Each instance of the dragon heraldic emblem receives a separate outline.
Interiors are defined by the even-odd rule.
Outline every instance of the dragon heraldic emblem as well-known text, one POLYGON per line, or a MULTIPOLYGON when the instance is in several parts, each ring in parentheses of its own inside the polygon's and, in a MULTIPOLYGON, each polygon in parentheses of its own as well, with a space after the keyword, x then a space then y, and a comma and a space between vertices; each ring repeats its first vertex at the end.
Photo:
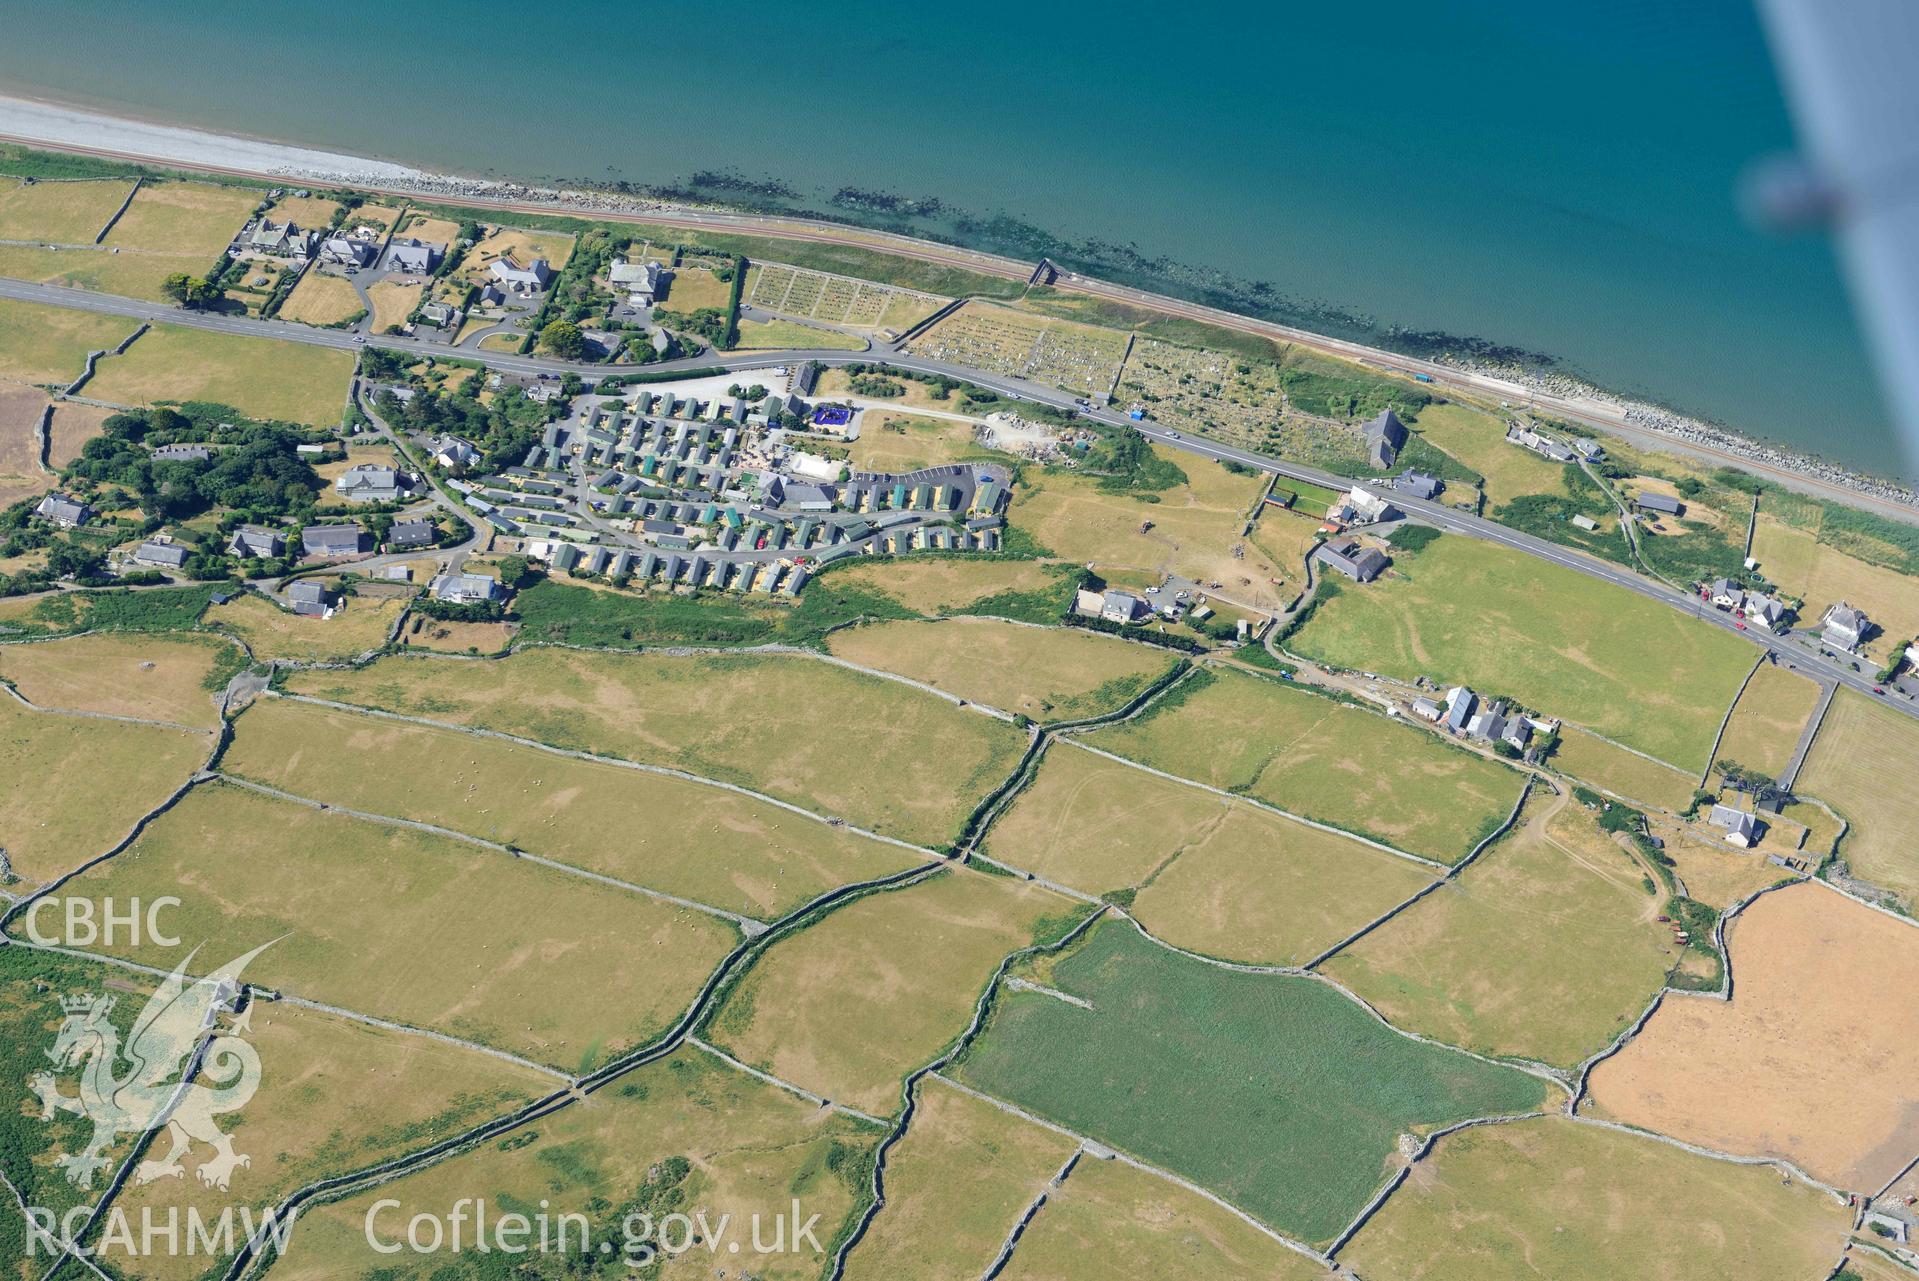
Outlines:
POLYGON ((199 1142, 213 1151, 195 1170, 200 1183, 225 1191, 234 1171, 251 1163, 214 1119, 244 1107, 257 1090, 262 1067, 255 1047, 242 1038, 250 1031, 250 1010, 233 1016, 241 994, 240 973, 267 944, 198 979, 185 977, 191 954, 158 986, 134 1021, 124 1043, 109 1016, 116 998, 93 994, 61 997, 63 1020, 47 1056, 57 1070, 37 1072, 27 1084, 40 1102, 43 1121, 65 1111, 93 1122, 92 1137, 80 1154, 62 1153, 55 1162, 74 1186, 90 1189, 96 1173, 108 1164, 106 1152, 121 1134, 142 1134, 165 1125, 168 1148, 162 1157, 142 1161, 132 1175, 137 1184, 184 1175, 181 1160, 199 1142), (76 1095, 62 1093, 60 1075, 78 1069, 76 1095))

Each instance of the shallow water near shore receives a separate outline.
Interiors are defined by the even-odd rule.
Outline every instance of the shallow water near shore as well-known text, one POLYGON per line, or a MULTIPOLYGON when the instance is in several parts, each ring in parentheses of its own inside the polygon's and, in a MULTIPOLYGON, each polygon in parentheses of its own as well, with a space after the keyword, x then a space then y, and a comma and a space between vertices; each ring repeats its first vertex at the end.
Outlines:
POLYGON ((1008 252, 1042 245, 1101 270, 1102 242, 1170 263, 1111 273, 1185 294, 1266 281, 1277 316, 1371 339, 1391 327, 1463 335, 1553 355, 1592 380, 1870 471, 1906 477, 1828 248, 1816 240, 1775 241, 1743 226, 1731 193, 1746 162, 1790 145, 1790 129, 1751 7, 1728 0, 1673 6, 1637 0, 1595 11, 1494 0, 1439 6, 1385 0, 1360 8, 1225 4, 1181 12, 1135 4, 901 6, 872 3, 641 5, 585 0, 562 7, 498 2, 347 7, 315 20, 230 0, 152 3, 93 17, 51 0, 14 0, 0 58, 0 88, 162 121, 273 138, 485 177, 675 185, 713 169, 769 184, 758 196, 828 213, 845 187, 941 203, 916 225, 1008 252))

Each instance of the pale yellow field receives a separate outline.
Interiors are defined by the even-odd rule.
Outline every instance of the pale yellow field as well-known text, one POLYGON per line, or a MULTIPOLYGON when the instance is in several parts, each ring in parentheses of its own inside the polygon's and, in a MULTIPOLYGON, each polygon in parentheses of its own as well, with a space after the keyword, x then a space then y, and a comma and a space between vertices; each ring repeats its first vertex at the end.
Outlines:
POLYGON ((404 602, 389 598, 349 597, 330 619, 298 616, 263 598, 249 593, 208 609, 203 620, 241 637, 258 660, 287 659, 297 661, 346 661, 382 647, 401 613, 404 602))
POLYGON ((1863 647, 1876 666, 1885 662, 1919 634, 1919 579, 1854 558, 1817 540, 1813 534, 1786 526, 1765 514, 1763 508, 1754 536, 1754 554, 1763 572, 1789 594, 1805 600, 1799 614, 1801 627, 1816 627, 1828 607, 1841 599, 1863 610, 1882 630, 1863 647))
POLYGON ((218 724, 213 695, 202 683, 217 661, 233 651, 229 643, 210 638, 153 636, 130 633, 98 633, 90 635, 30 644, 0 646, 0 675, 32 702, 42 707, 97 712, 209 728, 218 724))
POLYGON ((124 355, 102 360, 86 392, 93 398, 124 404, 146 405, 164 401, 203 400, 226 404, 246 414, 319 426, 333 425, 340 420, 355 359, 351 352, 311 345, 157 324, 134 343, 124 355))
POLYGON ((65 387, 83 372, 88 352, 113 348, 137 327, 132 320, 62 307, 0 299, 0 378, 65 387))
POLYGON ((1770 663, 1759 666, 1733 711, 1717 753, 1718 761, 1732 761, 1777 778, 1789 762, 1807 721, 1819 700, 1819 687, 1813 680, 1770 663))
POLYGON ((1073 1141, 969 1095, 937 1077, 927 1077, 918 1088, 917 1109, 904 1139, 888 1153, 885 1206, 848 1260, 847 1281, 893 1281, 908 1274, 920 1281, 975 1281, 993 1261, 1013 1223, 1074 1151, 1073 1141))
POLYGON ((942 557, 930 559, 856 565, 834 573, 845 581, 883 592, 914 612, 931 615, 964 610, 980 601, 1005 592, 1027 593, 1058 589, 1063 605, 1070 594, 1059 582, 1058 567, 1035 561, 1003 562, 942 557))
POLYGON ((1434 871, 1371 847, 1060 743, 1050 749, 1038 776, 991 829, 984 851, 991 858, 1093 896, 1136 889, 1131 912, 1155 936, 1182 948, 1241 963, 1300 965, 1430 884, 1434 871))
POLYGON ((239 718, 224 769, 296 794, 367 812, 427 822, 728 910, 771 919, 838 885, 894 873, 922 861, 910 853, 736 794, 668 777, 559 756, 494 740, 272 698, 258 702, 239 718), (420 763, 367 770, 366 760, 420 763))
POLYGON ((155 302, 168 301, 162 291, 163 282, 171 274, 201 275, 210 270, 210 260, 198 254, 128 253, 115 254, 101 249, 52 250, 25 246, 0 246, 0 276, 140 299, 155 302))
POLYGON ((32 387, 0 384, 0 503, 8 505, 43 492, 55 484, 55 477, 42 468, 37 430, 50 399, 44 392, 32 387))
POLYGON ((861 420, 859 438, 849 446, 849 462, 856 471, 900 473, 951 462, 984 452, 975 440, 971 422, 929 418, 902 413, 868 409, 861 420))
POLYGON ((896 621, 845 629, 829 638, 829 652, 851 662, 918 680, 966 700, 1045 721, 1074 719, 1116 711, 1172 669, 1177 659, 1172 653, 1110 637, 1066 628, 1042 628, 995 619, 967 618, 934 622, 896 621))
POLYGON ((372 327, 374 332, 385 332, 389 326, 403 324, 418 304, 425 287, 423 284, 404 284, 391 280, 382 280, 368 287, 367 294, 373 304, 372 327))
POLYGON ((746 319, 739 322, 736 350, 802 350, 825 349, 857 351, 866 349, 867 344, 863 338, 832 329, 779 319, 766 321, 746 319))
POLYGON ((25 709, 9 696, 0 695, 0 768, 6 778, 31 782, 0 789, 0 841, 15 875, 35 884, 50 881, 104 852, 127 834, 135 822, 181 785, 206 761, 214 743, 205 733, 41 713, 25 709))
MULTIPOLYGON (((66 886, 64 893, 96 901, 174 895, 183 902, 171 912, 179 937, 202 941, 209 954, 230 958, 277 939, 250 967, 247 977, 294 995, 501 1048, 567 1071, 585 1072, 651 1039, 679 1016, 739 936, 729 922, 463 842, 261 796, 231 783, 198 787, 121 854, 66 886)), ((146 964, 176 964, 174 951, 147 937, 134 946, 122 936, 106 945, 114 954, 146 964)))
MULTIPOLYGON (((462 1198, 481 1198, 492 1216, 519 1204, 536 1214, 538 1199, 549 1200, 551 1215, 586 1214, 593 1225, 592 1239, 622 1247, 624 1208, 636 1202, 653 1206, 656 1220, 672 1206, 690 1215, 702 1210, 716 1230, 720 1215, 732 1215, 726 1242, 742 1248, 720 1254, 728 1281, 818 1281, 824 1260, 807 1244, 775 1249, 772 1224, 798 1201, 825 1249, 865 1195, 860 1172, 882 1132, 818 1107, 687 1047, 494 1142, 303 1216, 287 1257, 273 1272, 292 1281, 327 1281, 381 1274, 400 1256, 376 1254, 368 1245, 367 1216, 384 1197, 400 1202, 374 1217, 375 1240, 404 1246, 408 1221, 416 1214, 443 1216, 462 1198), (670 1183, 669 1164, 683 1159, 688 1167, 684 1181, 670 1183), (761 1222, 760 1248, 755 1248, 748 1222, 757 1215, 761 1222)), ((682 1281, 720 1281, 714 1258, 702 1243, 677 1258, 670 1256, 643 1271, 624 1267, 618 1254, 594 1273, 682 1281)))
POLYGON ((1634 802, 1675 812, 1685 809, 1699 778, 1567 725, 1561 729, 1560 745, 1551 758, 1551 766, 1574 778, 1634 802))
POLYGON ((282 305, 278 315, 282 319, 320 326, 324 326, 347 320, 366 310, 351 281, 343 277, 309 268, 282 305))
POLYGON ((0 178, 0 239, 34 241, 53 244, 90 245, 125 199, 131 186, 130 179, 119 178, 88 181, 52 181, 27 184, 15 178, 0 178))
POLYGON ((1079 904, 1036 885, 956 867, 910 887, 868 895, 772 945, 728 996, 709 1026, 708 1038, 743 1061, 875 1116, 894 1115, 902 1105, 903 1078, 930 1060, 965 1026, 973 1008, 1002 959, 1085 912, 1079 904))
POLYGON ((290 220, 304 230, 324 230, 328 228, 334 215, 341 207, 339 202, 327 198, 314 196, 302 197, 289 194, 276 199, 264 214, 266 219, 277 224, 290 220))
POLYGON ((200 272, 210 270, 216 257, 232 242, 260 200, 258 191, 194 182, 149 180, 142 185, 127 210, 115 224, 102 246, 199 257, 205 260, 200 272))
POLYGON ((708 308, 726 309, 730 300, 732 284, 721 280, 710 268, 695 266, 683 266, 672 270, 667 293, 662 305, 671 310, 686 313, 708 308))
POLYGON ((1919 849, 1912 837, 1919 829, 1919 789, 1910 784, 1899 765, 1919 750, 1919 722, 1879 704, 1873 697, 1842 688, 1833 700, 1795 785, 1798 790, 1827 802, 1852 824, 1839 849, 1858 877, 1902 895, 1910 902, 1919 897, 1919 849))
POLYGON ((510 255, 523 266, 529 265, 532 259, 544 257, 555 274, 562 270, 572 253, 574 237, 565 233, 501 227, 475 244, 462 261, 459 274, 474 281, 489 278, 491 262, 510 255))
POLYGON ((80 455, 86 442, 102 432, 105 420, 116 411, 104 407, 67 401, 55 404, 48 431, 48 463, 57 470, 80 455))
POLYGON ((450 251, 459 238, 459 224, 449 220, 417 212, 408 214, 405 221, 398 229, 398 235, 445 246, 450 251))

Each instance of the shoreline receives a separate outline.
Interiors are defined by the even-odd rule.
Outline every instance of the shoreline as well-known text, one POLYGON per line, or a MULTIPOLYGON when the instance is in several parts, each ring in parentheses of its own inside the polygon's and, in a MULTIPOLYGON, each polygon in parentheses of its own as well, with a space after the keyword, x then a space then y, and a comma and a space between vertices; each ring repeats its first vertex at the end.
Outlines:
MULTIPOLYGON (((0 94, 0 140, 25 146, 253 179, 282 179, 353 188, 506 211, 649 222, 805 241, 859 245, 885 252, 1010 279, 1028 279, 1034 264, 964 247, 841 223, 791 216, 754 214, 609 192, 550 188, 502 180, 469 178, 291 144, 134 120, 45 100, 0 94)), ((1875 509, 1903 520, 1919 522, 1919 491, 1907 483, 1869 475, 1726 427, 1615 394, 1570 376, 1413 356, 1060 270, 1058 285, 1095 296, 1335 355, 1378 369, 1553 415, 1628 441, 1754 472, 1786 487, 1875 509)))

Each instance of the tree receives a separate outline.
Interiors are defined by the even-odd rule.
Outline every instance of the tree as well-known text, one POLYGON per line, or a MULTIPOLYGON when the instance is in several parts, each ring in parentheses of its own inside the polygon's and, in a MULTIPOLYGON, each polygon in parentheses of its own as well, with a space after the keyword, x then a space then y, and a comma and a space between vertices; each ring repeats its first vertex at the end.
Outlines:
POLYGON ((564 359, 579 359, 584 355, 586 345, 580 326, 571 320, 559 319, 549 323, 541 332, 541 345, 554 354, 564 359))
POLYGON ((191 276, 185 273, 173 273, 165 278, 162 285, 162 293, 186 309, 205 309, 223 296, 220 287, 203 277, 191 276))

